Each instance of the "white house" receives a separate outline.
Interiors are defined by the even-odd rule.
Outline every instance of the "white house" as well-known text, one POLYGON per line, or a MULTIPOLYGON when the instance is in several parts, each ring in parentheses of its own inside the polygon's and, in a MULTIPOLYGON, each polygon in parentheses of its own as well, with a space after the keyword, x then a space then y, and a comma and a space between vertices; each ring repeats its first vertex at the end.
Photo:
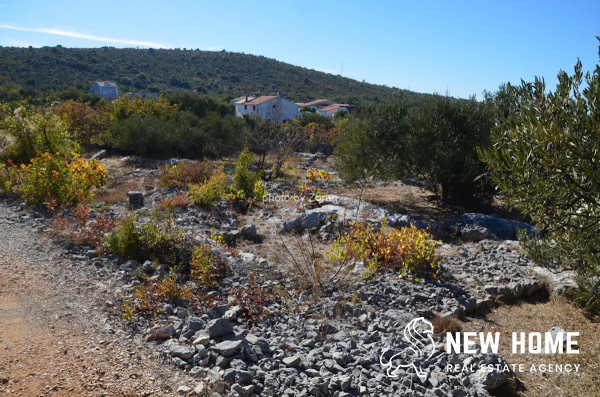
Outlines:
POLYGON ((96 94, 103 98, 115 98, 119 96, 118 91, 117 84, 113 82, 107 81, 96 81, 93 85, 90 91, 90 94, 96 94))
POLYGON ((344 104, 331 104, 331 105, 318 109, 317 112, 318 114, 329 117, 334 117, 336 113, 341 112, 349 113, 350 111, 353 107, 352 105, 344 104))
POLYGON ((254 98, 249 97, 246 99, 235 102, 236 111, 236 115, 240 117, 246 115, 258 117, 262 119, 269 120, 279 123, 287 120, 296 119, 298 116, 298 110, 299 108, 297 104, 281 97, 278 95, 276 96, 262 96, 254 98))

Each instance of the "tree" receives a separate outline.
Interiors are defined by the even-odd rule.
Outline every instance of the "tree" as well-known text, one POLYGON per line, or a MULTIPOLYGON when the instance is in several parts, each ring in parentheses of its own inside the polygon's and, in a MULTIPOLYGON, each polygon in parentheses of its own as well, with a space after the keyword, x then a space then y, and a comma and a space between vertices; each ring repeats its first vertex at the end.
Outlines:
POLYGON ((335 150, 336 160, 336 167, 342 179, 348 183, 354 182, 369 176, 376 176, 382 178, 400 178, 410 174, 410 159, 407 151, 410 130, 407 121, 407 117, 410 106, 408 102, 397 100, 392 100, 364 109, 362 117, 348 120, 344 125, 341 137, 335 150))
POLYGON ((477 207, 492 196, 493 188, 488 178, 482 176, 485 172, 485 165, 478 157, 477 148, 487 148, 490 143, 490 136, 494 121, 496 109, 490 101, 479 102, 472 98, 468 100, 459 100, 449 97, 433 96, 428 98, 418 107, 412 109, 409 119, 411 134, 411 148, 409 152, 412 158, 416 173, 423 175, 432 187, 440 186, 440 197, 445 201, 471 208, 477 207))
POLYGON ((502 94, 504 103, 510 103, 512 108, 498 125, 493 134, 494 145, 480 154, 487 163, 493 178, 501 192, 505 194, 505 201, 512 207, 531 217, 544 236, 528 240, 527 246, 534 257, 543 264, 563 268, 569 267, 579 269, 580 301, 590 310, 600 302, 600 245, 597 240, 600 233, 600 117, 600 67, 596 66, 594 73, 583 74, 581 62, 577 61, 573 76, 561 71, 558 75, 558 83, 554 92, 547 92, 545 82, 537 77, 533 83, 522 82, 519 86, 507 85, 502 94))

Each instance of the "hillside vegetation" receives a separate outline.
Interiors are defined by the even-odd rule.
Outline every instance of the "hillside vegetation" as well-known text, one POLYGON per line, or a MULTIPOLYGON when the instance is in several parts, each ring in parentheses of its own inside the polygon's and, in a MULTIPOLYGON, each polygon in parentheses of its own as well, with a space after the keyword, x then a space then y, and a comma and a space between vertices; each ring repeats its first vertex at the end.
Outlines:
POLYGON ((212 96, 228 96, 235 97, 247 94, 267 95, 279 92, 284 96, 295 101, 307 101, 318 98, 325 98, 355 105, 381 101, 396 95, 412 102, 419 102, 424 95, 409 91, 361 82, 351 79, 288 64, 264 57, 240 53, 176 49, 119 49, 108 47, 84 49, 58 47, 28 48, 0 47, 0 100, 14 100, 19 98, 76 89, 81 92, 87 92, 95 80, 108 80, 117 82, 120 93, 147 91, 163 93, 185 90, 212 96))

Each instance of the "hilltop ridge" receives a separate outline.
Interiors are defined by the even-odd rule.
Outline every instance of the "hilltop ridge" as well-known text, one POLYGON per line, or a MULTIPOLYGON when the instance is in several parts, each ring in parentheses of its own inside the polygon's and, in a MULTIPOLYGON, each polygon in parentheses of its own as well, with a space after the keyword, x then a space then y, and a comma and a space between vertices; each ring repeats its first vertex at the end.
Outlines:
POLYGON ((61 91, 73 87, 86 92, 95 80, 111 80, 119 84, 119 92, 136 91, 150 91, 162 93, 187 90, 207 95, 236 97, 244 94, 267 95, 279 92, 285 97, 298 102, 303 102, 319 98, 326 98, 338 102, 356 105, 382 101, 393 96, 401 97, 415 103, 420 102, 425 95, 407 90, 372 84, 289 64, 262 56, 223 51, 206 51, 186 49, 119 49, 111 47, 95 48, 69 48, 57 46, 37 48, 0 47, 0 81, 2 85, 0 99, 12 99, 16 96, 24 96, 61 91))

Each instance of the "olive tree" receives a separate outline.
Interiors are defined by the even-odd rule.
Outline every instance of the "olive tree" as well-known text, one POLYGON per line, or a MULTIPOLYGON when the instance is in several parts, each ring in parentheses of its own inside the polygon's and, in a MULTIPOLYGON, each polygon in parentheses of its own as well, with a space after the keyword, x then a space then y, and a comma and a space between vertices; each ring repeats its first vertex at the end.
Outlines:
POLYGON ((502 193, 507 204, 529 216, 542 233, 527 242, 526 246, 535 259, 548 266, 578 269, 580 277, 580 294, 577 302, 592 310, 600 301, 599 267, 600 259, 600 142, 600 67, 596 66, 594 73, 583 73, 581 62, 577 62, 572 76, 562 70, 558 75, 558 83, 554 91, 547 91, 545 82, 537 77, 533 83, 521 82, 519 86, 507 85, 502 93, 504 102, 509 103, 511 109, 498 124, 493 134, 493 146, 479 154, 487 163, 493 179, 502 193))

